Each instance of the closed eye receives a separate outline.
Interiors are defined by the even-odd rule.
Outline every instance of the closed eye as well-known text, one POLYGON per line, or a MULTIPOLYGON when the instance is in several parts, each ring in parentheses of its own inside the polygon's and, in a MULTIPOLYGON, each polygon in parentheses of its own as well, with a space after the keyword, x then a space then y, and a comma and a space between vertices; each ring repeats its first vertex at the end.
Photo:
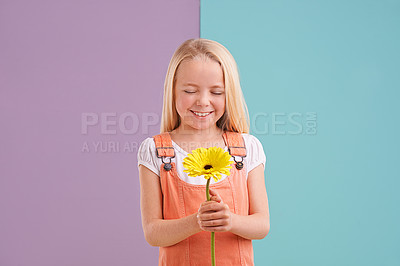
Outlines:
POLYGON ((183 92, 191 94, 196 92, 194 91, 188 91, 186 90, 183 92))

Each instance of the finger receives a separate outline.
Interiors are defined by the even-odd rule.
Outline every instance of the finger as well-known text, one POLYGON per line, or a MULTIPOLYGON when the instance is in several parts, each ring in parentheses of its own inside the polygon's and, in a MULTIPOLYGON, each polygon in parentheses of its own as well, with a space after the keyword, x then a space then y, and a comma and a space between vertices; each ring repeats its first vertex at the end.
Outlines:
POLYGON ((227 220, 223 219, 219 219, 217 220, 201 221, 200 224, 203 228, 211 227, 224 226, 228 224, 227 220))
POLYGON ((198 216, 199 215, 207 213, 211 213, 219 210, 218 207, 219 206, 212 206, 216 204, 221 204, 214 201, 204 201, 206 202, 202 202, 197 212, 198 216))
POLYGON ((220 202, 223 200, 219 197, 217 196, 213 196, 209 199, 212 201, 220 202))
POLYGON ((210 194, 215 195, 217 195, 218 194, 216 190, 217 189, 214 189, 210 187, 209 190, 210 194))
POLYGON ((204 211, 209 209, 207 206, 216 202, 212 201, 204 201, 206 202, 202 202, 200 205, 199 210, 198 208, 198 213, 204 212, 204 211))
POLYGON ((224 209, 224 204, 213 201, 208 201, 210 202, 204 202, 201 206, 199 210, 199 214, 200 213, 214 212, 219 211, 224 209))
POLYGON ((203 231, 214 232, 225 232, 229 231, 228 226, 224 225, 225 226, 220 226, 204 227, 200 226, 200 227, 203 231))
MULTIPOLYGON (((217 216, 213 216, 215 220, 215 218, 219 218, 223 216, 224 214, 228 214, 231 212, 230 208, 227 204, 214 202, 215 201, 207 201, 209 202, 204 202, 202 203, 200 209, 199 207, 198 213, 199 215, 212 214, 219 215, 217 216)), ((211 218, 206 218, 209 219, 211 218)))
POLYGON ((199 211, 203 208, 209 205, 216 204, 216 202, 214 201, 205 201, 201 203, 200 206, 199 211))
POLYGON ((207 212, 199 214, 199 216, 198 220, 202 221, 206 221, 222 219, 227 220, 227 219, 229 220, 231 215, 230 212, 224 211, 219 211, 215 212, 207 212))
POLYGON ((209 190, 211 197, 211 199, 216 201, 218 202, 222 202, 222 198, 221 197, 217 191, 218 190, 215 190, 210 188, 209 190))

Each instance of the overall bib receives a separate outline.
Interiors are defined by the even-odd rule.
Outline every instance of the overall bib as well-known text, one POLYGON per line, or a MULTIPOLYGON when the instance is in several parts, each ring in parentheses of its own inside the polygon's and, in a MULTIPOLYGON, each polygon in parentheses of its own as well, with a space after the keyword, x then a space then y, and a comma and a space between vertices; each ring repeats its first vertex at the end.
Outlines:
MULTIPOLYGON (((170 157, 174 157, 175 153, 169 133, 163 133, 153 137, 156 145, 157 156, 163 161, 160 170, 160 179, 163 198, 163 219, 177 219, 182 218, 197 212, 202 202, 206 201, 206 185, 196 185, 188 183, 179 178, 176 170, 176 166, 174 162, 170 162, 170 157)), ((159 265, 168 266, 207 266, 211 265, 211 232, 203 231, 189 237, 175 245, 159 248, 159 265)), ((224 203, 228 204, 231 212, 240 215, 248 215, 249 211, 248 190, 246 176, 246 166, 235 160, 231 165, 230 174, 225 179, 214 184, 210 184, 210 187, 218 191, 224 203)), ((254 265, 252 241, 241 237, 230 232, 215 232, 215 254, 217 266, 240 265, 254 265)), ((243 139, 240 133, 230 132, 224 132, 223 137, 226 145, 231 156, 241 157, 241 161, 246 155, 246 150, 243 139)))

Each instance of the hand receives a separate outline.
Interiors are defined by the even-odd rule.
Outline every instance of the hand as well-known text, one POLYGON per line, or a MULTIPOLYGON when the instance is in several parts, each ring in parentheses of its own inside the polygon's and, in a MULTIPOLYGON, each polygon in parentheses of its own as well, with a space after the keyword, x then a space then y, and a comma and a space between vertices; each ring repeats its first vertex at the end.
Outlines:
POLYGON ((197 216, 198 222, 201 229, 205 231, 216 232, 223 232, 230 231, 232 227, 232 217, 228 204, 223 203, 222 199, 215 189, 209 189, 211 200, 203 202, 200 207, 197 216))

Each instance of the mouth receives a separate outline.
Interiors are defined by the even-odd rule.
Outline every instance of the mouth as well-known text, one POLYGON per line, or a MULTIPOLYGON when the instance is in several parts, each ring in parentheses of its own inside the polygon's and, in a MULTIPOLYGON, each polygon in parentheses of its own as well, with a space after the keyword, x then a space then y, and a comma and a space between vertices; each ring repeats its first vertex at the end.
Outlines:
POLYGON ((194 115, 201 118, 209 116, 212 112, 213 114, 213 111, 209 112, 197 112, 190 110, 194 115))

